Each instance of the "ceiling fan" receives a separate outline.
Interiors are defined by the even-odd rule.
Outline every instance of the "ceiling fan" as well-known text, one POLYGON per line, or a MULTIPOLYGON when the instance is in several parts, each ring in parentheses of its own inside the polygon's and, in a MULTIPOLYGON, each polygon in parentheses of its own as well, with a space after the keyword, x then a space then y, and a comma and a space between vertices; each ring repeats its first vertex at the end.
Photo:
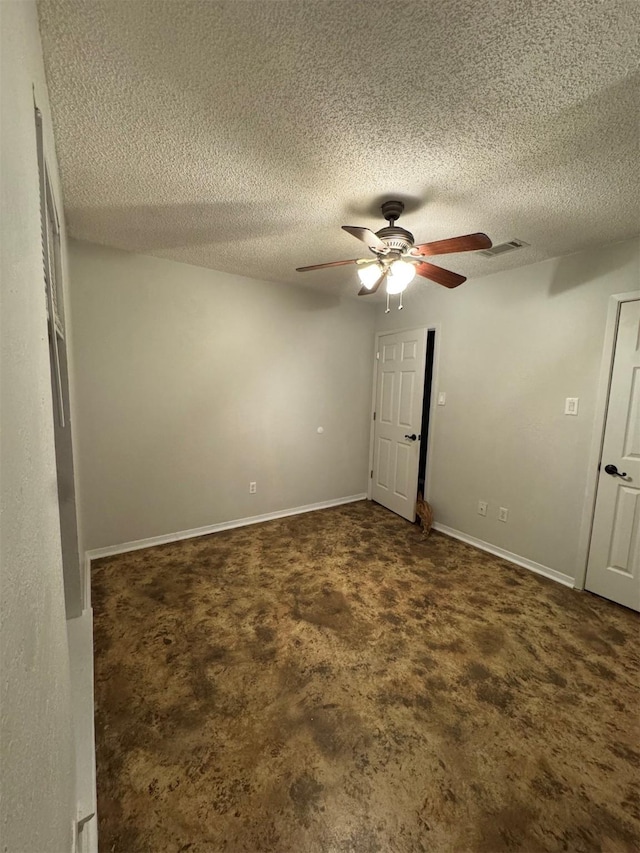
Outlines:
POLYGON ((424 258, 429 256, 492 248, 492 242, 485 233, 477 233, 416 245, 412 234, 407 230, 395 224, 404 209, 403 201, 389 200, 381 205, 382 215, 390 224, 375 233, 368 228, 353 226, 341 226, 345 231, 367 244, 374 257, 338 261, 297 268, 300 272, 352 264, 358 264, 358 275, 362 285, 358 295, 367 295, 375 293, 386 279, 386 294, 401 294, 416 274, 449 288, 455 288, 465 281, 466 277, 427 262, 424 258))

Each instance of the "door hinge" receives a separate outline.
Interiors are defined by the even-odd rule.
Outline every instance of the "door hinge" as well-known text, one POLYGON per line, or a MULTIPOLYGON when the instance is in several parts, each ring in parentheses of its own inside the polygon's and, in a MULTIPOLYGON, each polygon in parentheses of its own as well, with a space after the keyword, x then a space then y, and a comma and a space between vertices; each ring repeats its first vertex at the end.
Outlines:
POLYGON ((376 354, 376 360, 379 360, 380 353, 378 351, 376 354))
POLYGON ((373 417, 374 422, 376 419, 376 413, 374 410, 373 417))
POLYGON ((373 478, 373 468, 370 472, 370 478, 373 478))

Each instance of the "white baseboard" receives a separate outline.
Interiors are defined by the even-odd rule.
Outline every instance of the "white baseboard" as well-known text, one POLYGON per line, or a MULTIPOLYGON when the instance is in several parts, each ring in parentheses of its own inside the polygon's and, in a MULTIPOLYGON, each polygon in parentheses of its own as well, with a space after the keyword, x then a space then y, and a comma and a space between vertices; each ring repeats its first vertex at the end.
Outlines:
POLYGON ((97 821, 96 760, 94 714, 93 624, 92 610, 84 610, 81 616, 66 621, 69 652, 74 736, 76 757, 76 823, 80 832, 77 849, 81 853, 97 853, 97 821))
POLYGON ((92 560, 179 541, 272 520, 324 509, 366 499, 367 495, 363 493, 283 510, 242 518, 177 532, 124 543, 86 551, 85 554, 86 588, 88 588, 90 564, 92 560))
POLYGON ((98 836, 97 815, 93 815, 90 819, 83 823, 80 829, 78 849, 78 853, 98 853, 98 836))
POLYGON ((575 583, 573 577, 513 553, 435 521, 433 529, 473 546, 477 548, 546 577, 564 585, 573 588, 575 583))

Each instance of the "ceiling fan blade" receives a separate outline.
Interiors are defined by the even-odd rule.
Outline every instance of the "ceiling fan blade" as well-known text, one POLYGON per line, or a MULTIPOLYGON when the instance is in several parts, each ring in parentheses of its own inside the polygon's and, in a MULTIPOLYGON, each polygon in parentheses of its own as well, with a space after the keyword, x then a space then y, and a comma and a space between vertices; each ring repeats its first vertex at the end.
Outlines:
POLYGON ((342 229, 368 245, 370 249, 380 252, 387 252, 388 247, 374 232, 367 228, 354 226, 347 226, 343 225, 342 229))
POLYGON ((347 260, 331 262, 307 266, 299 268, 296 268, 296 271, 307 271, 333 267, 352 264, 358 263, 358 259, 350 259, 352 260, 347 260))
POLYGON ((416 265, 416 271, 419 275, 435 282, 448 288, 454 288, 460 285, 466 281, 466 277, 432 264, 425 262, 416 265))
POLYGON ((364 286, 358 291, 358 295, 368 295, 373 294, 377 291, 388 274, 389 269, 390 268, 386 267, 379 278, 370 289, 364 286))
POLYGON ((479 232, 477 233, 431 242, 414 246, 412 251, 414 254, 428 256, 479 250, 491 248, 492 243, 489 237, 483 233, 479 232))

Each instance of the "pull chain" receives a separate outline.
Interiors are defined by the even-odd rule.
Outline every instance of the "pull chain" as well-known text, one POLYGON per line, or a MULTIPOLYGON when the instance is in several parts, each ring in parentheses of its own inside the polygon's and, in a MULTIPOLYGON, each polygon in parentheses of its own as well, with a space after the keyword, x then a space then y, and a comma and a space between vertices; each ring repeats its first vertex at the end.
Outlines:
POLYGON ((390 311, 389 303, 390 299, 389 293, 387 293, 386 298, 386 308, 385 313, 389 313, 390 311))
POLYGON ((399 301, 398 310, 402 310, 403 308, 403 293, 401 292, 399 297, 399 301))

